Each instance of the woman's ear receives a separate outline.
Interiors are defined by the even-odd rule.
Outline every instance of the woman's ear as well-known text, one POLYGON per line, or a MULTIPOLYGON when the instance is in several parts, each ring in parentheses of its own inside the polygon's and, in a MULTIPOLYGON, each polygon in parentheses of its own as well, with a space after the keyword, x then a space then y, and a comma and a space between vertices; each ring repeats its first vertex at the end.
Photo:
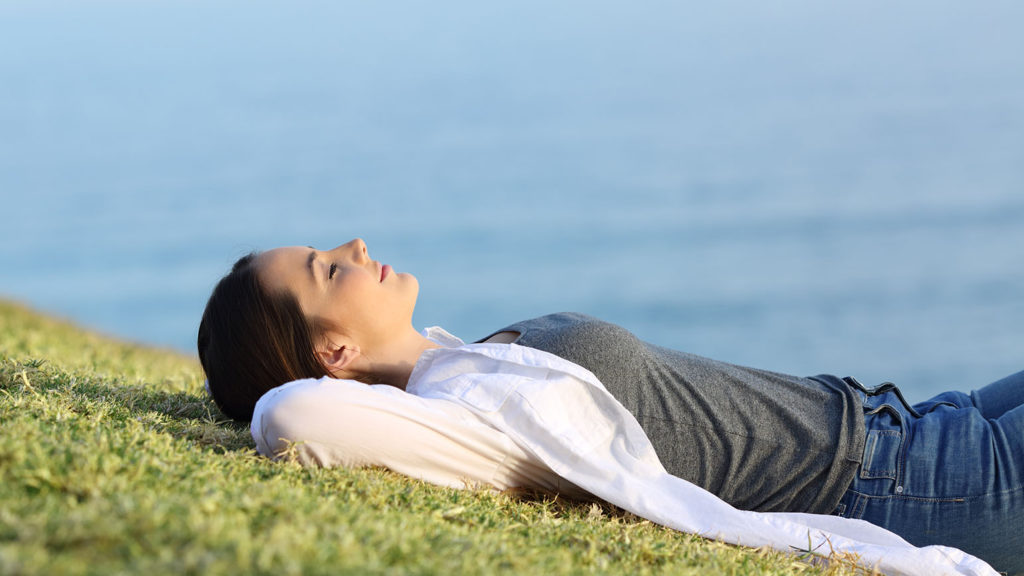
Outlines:
POLYGON ((331 375, 338 378, 351 377, 353 363, 361 354, 360 348, 356 345, 349 343, 336 343, 330 340, 325 340, 325 342, 318 347, 317 353, 322 363, 328 370, 331 375))

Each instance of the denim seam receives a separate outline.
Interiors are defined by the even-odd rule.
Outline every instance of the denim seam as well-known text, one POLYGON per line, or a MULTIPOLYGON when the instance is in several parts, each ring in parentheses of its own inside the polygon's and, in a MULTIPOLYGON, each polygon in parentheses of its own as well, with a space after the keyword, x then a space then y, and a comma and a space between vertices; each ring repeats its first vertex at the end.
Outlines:
POLYGON ((948 503, 960 503, 977 498, 982 498, 990 496, 995 494, 987 494, 969 498, 958 497, 940 498, 930 498, 913 496, 909 496, 901 494, 877 495, 866 494, 850 489, 849 492, 857 496, 856 502, 859 503, 862 499, 867 500, 904 500, 921 502, 948 503))
POLYGON ((858 496, 854 503, 858 503, 863 499, 880 500, 889 499, 908 500, 920 502, 932 502, 939 503, 943 502, 952 503, 963 503, 995 496, 1000 496, 1020 492, 1024 492, 1024 485, 993 492, 988 492, 972 496, 959 496, 940 498, 933 498, 900 494, 881 495, 881 496, 866 494, 853 489, 848 490, 849 493, 858 496))
POLYGON ((850 517, 859 519, 863 517, 866 512, 867 504, 870 500, 858 494, 854 501, 853 505, 850 512, 850 517))

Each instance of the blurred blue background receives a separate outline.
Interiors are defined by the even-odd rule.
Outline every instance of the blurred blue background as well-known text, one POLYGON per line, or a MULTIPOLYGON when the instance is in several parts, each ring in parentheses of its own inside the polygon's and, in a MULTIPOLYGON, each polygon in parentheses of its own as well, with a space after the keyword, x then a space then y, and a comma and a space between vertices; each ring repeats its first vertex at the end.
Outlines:
POLYGON ((421 279, 416 325, 440 324, 470 340, 520 319, 563 309, 585 312, 622 324, 648 341, 732 362, 792 373, 854 375, 869 385, 894 380, 916 401, 947 388, 972 388, 1023 368, 1024 230, 1024 4, 1017 2, 722 2, 692 6, 676 2, 453 2, 0 1, 0 294, 123 338, 194 352, 195 330, 210 289, 236 258, 249 251, 293 243, 328 248, 361 235, 373 256, 421 279))

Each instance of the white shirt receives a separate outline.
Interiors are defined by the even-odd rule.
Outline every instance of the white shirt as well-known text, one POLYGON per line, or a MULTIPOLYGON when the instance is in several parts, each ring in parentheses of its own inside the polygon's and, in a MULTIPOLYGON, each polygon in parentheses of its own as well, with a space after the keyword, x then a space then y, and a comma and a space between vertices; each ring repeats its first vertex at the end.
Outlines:
POLYGON ((896 535, 864 521, 800 513, 761 513, 737 510, 710 493, 665 471, 639 424, 588 370, 551 354, 512 344, 466 344, 438 329, 429 329, 426 335, 448 347, 425 351, 415 366, 405 392, 386 386, 372 386, 330 379, 297 381, 268 392, 257 404, 251 429, 260 453, 273 456, 297 441, 291 448, 303 462, 324 465, 358 466, 375 464, 434 483, 449 486, 483 483, 497 487, 532 486, 579 494, 582 490, 661 525, 735 544, 772 547, 783 551, 810 550, 827 556, 830 551, 857 553, 864 565, 892 574, 997 574, 986 563, 955 549, 938 546, 915 548, 896 535))
MULTIPOLYGON (((491 426, 469 409, 447 400, 417 397, 389 385, 370 385, 348 380, 321 378, 294 381, 269 391, 257 403, 250 430, 260 453, 269 457, 278 457, 286 452, 305 465, 356 467, 381 466, 404 475, 439 485, 460 488, 483 486, 503 490, 521 487, 537 488, 577 499, 594 498, 554 472, 540 460, 519 446, 507 435, 491 426)), ((442 346, 459 347, 463 341, 438 328, 429 328, 424 334, 442 346)))

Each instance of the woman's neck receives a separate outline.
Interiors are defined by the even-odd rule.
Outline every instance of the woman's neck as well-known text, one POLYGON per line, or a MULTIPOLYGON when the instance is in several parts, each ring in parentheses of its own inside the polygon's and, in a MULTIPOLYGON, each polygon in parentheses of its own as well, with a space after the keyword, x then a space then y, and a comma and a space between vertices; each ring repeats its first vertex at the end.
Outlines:
POLYGON ((420 356, 427 350, 440 346, 413 329, 399 337, 391 339, 375 350, 364 352, 362 369, 374 383, 379 383, 394 386, 404 390, 407 385, 413 369, 420 356))

